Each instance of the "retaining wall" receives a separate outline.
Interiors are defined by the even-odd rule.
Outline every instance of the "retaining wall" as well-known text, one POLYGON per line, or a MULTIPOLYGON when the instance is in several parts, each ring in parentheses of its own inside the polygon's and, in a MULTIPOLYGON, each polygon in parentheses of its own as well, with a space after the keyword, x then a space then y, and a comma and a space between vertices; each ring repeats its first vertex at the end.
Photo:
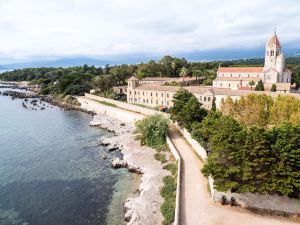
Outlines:
POLYGON ((128 103, 115 100, 102 97, 86 93, 85 96, 86 98, 91 99, 97 101, 102 101, 110 103, 115 105, 120 108, 145 115, 149 115, 160 114, 166 117, 168 117, 168 114, 152 109, 136 105, 130 104, 128 103))
POLYGON ((177 183, 176 192, 176 199, 175 214, 174 225, 179 225, 180 207, 180 198, 181 180, 181 158, 177 150, 168 136, 167 137, 167 143, 171 151, 178 163, 177 183))

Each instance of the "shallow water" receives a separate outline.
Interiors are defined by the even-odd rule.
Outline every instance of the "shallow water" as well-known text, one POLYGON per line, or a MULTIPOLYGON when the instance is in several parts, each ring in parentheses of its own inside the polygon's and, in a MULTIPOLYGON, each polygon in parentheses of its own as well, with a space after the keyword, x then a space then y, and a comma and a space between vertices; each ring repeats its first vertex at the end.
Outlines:
POLYGON ((98 139, 111 134, 98 128, 93 128, 88 125, 92 117, 84 113, 72 111, 64 111, 56 107, 51 108, 48 104, 45 110, 32 110, 22 107, 23 100, 17 99, 13 100, 9 97, 0 96, 0 224, 7 225, 49 225, 118 224, 122 224, 122 201, 132 193, 132 183, 136 185, 138 177, 123 170, 113 170, 110 166, 110 161, 113 155, 107 153, 104 148, 97 145, 98 139), (107 160, 102 159, 103 154, 109 155, 107 160), (111 216, 118 219, 110 220, 111 216))

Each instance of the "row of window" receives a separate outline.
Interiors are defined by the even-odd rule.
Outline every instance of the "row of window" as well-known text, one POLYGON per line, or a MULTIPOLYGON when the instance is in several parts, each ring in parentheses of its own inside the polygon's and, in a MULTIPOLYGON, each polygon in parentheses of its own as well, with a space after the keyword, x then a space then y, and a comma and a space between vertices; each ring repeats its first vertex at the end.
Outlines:
POLYGON ((201 102, 202 100, 202 98, 204 102, 208 101, 209 103, 211 101, 211 97, 209 97, 203 96, 205 97, 200 96, 200 98, 199 98, 201 102))
MULTIPOLYGON (((137 103, 149 104, 153 104, 155 102, 156 105, 160 105, 158 104, 164 105, 164 101, 155 100, 157 101, 155 101, 151 99, 150 100, 146 99, 142 99, 142 102, 141 99, 133 98, 129 98, 130 102, 137 103)), ((166 105, 168 106, 170 105, 170 101, 166 101, 166 105)))
MULTIPOLYGON (((231 77, 233 77, 233 74, 230 74, 231 77)), ((248 74, 247 77, 250 77, 250 74, 248 74)), ((222 74, 222 76, 223 78, 225 74, 222 74)), ((239 77, 241 77, 241 74, 239 74, 239 77)), ((259 77, 259 74, 257 74, 257 77, 259 77)), ((252 75, 251 77, 253 77, 252 75)))
MULTIPOLYGON (((269 51, 271 52, 267 51, 267 56, 270 56, 268 55, 273 56, 275 55, 275 51, 273 50, 269 51)), ((276 54, 276 56, 279 56, 279 52, 277 49, 276 54)))
MULTIPOLYGON (((134 95, 140 95, 140 91, 134 91, 134 95)), ((142 95, 143 96, 147 96, 147 92, 144 92, 143 90, 142 95)), ((169 93, 167 93, 166 96, 168 99, 170 97, 169 93)), ((156 92, 155 94, 157 98, 159 95, 160 94, 156 92)), ((161 93, 160 96, 163 97, 164 97, 164 93, 161 93)), ((150 94, 151 98, 153 95, 153 94, 151 91, 150 94)), ((130 94, 133 92, 129 91, 129 95, 130 94)))

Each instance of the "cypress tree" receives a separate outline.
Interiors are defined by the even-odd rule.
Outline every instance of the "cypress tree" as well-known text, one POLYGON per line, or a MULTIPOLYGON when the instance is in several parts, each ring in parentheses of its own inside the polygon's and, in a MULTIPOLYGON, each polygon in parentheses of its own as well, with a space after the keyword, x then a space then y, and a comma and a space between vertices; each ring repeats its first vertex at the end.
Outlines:
POLYGON ((255 91, 264 91, 264 86, 262 80, 258 81, 258 82, 255 88, 255 91))
POLYGON ((272 84, 271 88, 271 92, 276 92, 277 90, 276 85, 274 84, 272 84))

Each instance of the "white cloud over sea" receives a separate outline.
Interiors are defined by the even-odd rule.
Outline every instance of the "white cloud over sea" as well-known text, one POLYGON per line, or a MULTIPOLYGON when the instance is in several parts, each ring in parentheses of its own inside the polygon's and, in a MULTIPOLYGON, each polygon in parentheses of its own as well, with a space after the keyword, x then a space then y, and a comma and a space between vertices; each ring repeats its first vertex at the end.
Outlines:
POLYGON ((300 48, 300 0, 253 0, 249 1, 233 0, 102 0, 0 0, 0 61, 10 60, 12 61, 75 56, 86 56, 95 57, 117 55, 148 54, 169 54, 183 52, 223 49, 237 49, 256 48, 264 45, 276 26, 278 34, 284 45, 294 48, 300 48))

